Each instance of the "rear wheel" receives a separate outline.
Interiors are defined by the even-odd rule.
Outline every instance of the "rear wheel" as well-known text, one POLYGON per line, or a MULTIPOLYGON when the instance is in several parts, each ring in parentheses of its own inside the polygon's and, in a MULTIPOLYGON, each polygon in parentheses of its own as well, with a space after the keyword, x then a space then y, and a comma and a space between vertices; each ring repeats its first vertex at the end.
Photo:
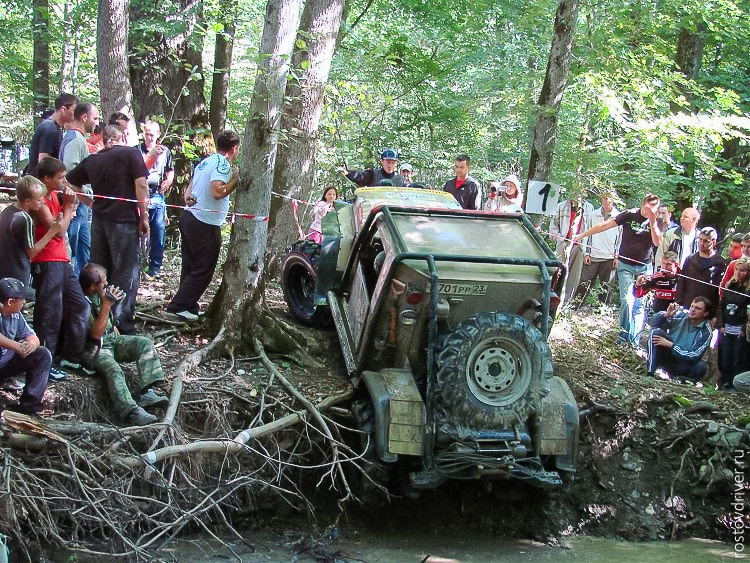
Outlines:
POLYGON ((534 411, 548 389, 553 372, 550 351, 542 334, 526 318, 503 312, 479 313, 466 320, 447 336, 438 358, 438 384, 450 421, 476 428, 507 428, 525 421, 534 411))
POLYGON ((320 255, 320 244, 303 240, 295 243, 291 246, 282 263, 281 270, 281 287, 290 312, 295 319, 304 325, 325 328, 330 327, 331 323, 330 311, 327 306, 315 306, 315 289, 317 274, 318 262, 320 255))

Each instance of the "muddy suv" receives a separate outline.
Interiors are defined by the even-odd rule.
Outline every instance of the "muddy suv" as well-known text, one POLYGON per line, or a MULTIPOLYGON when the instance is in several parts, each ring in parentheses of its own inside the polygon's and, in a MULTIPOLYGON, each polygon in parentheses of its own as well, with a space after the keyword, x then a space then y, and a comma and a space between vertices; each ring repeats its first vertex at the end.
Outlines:
POLYGON ((559 471, 574 472, 578 429, 578 407, 566 383, 555 375, 546 339, 558 301, 553 288, 561 266, 524 214, 493 214, 460 210, 449 194, 416 189, 364 188, 356 191, 353 203, 341 203, 323 220, 323 245, 300 241, 291 248, 282 265, 282 287, 292 315, 305 324, 335 324, 347 370, 360 395, 351 408, 363 436, 362 446, 375 480, 387 482, 399 475, 403 492, 434 488, 448 479, 516 477, 540 485, 561 484, 559 471))

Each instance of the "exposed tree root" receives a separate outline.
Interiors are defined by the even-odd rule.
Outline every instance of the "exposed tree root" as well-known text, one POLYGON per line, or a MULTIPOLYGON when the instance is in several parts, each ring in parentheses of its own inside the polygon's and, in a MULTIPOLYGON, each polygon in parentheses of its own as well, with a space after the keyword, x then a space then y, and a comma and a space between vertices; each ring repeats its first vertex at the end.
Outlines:
POLYGON ((209 344, 184 358, 174 371, 169 405, 162 423, 142 427, 122 428, 90 422, 32 419, 6 412, 0 422, 0 528, 10 536, 10 545, 16 556, 30 560, 38 558, 43 546, 53 545, 83 554, 123 558, 149 558, 166 542, 186 530, 205 532, 215 537, 217 528, 246 541, 234 527, 235 518, 245 513, 258 511, 262 505, 288 504, 295 510, 313 511, 300 486, 302 474, 309 474, 313 482, 329 479, 332 487, 342 487, 344 500, 352 497, 340 464, 357 460, 341 453, 344 446, 336 436, 338 431, 323 416, 321 411, 347 400, 352 395, 345 382, 327 398, 310 400, 267 357, 260 341, 253 341, 267 375, 261 385, 238 376, 233 354, 228 368, 215 377, 191 377, 191 373, 221 351, 231 351, 223 328, 209 344), (303 409, 291 411, 286 393, 302 404, 303 409), (228 387, 215 387, 218 379, 234 382, 228 387), (243 431, 231 430, 239 424, 243 431))

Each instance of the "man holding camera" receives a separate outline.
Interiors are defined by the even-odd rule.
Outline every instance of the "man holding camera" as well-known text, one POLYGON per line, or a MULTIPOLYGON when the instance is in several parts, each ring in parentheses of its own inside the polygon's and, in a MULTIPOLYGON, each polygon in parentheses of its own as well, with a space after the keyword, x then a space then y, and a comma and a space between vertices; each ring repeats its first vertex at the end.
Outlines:
MULTIPOLYGON (((80 369, 80 356, 84 346, 86 330, 86 302, 74 275, 64 236, 54 236, 42 250, 31 259, 31 269, 36 296, 34 312, 34 328, 41 342, 50 352, 54 360, 59 362, 59 367, 53 367, 50 372, 52 379, 62 379, 68 375, 59 368, 80 369)), ((47 194, 39 208, 31 213, 34 220, 35 241, 43 241, 50 229, 66 232, 77 204, 76 195, 65 183, 66 166, 55 157, 46 157, 40 161, 37 167, 37 175, 46 188, 47 194)))
POLYGON ((160 129, 159 123, 147 119, 143 127, 144 142, 140 147, 148 172, 149 201, 148 206, 150 234, 148 276, 159 276, 163 261, 164 249, 167 220, 165 198, 172 185, 174 174, 173 158, 169 148, 159 143, 160 129))
POLYGON ((147 412, 144 408, 156 406, 166 406, 169 402, 166 396, 157 394, 153 387, 164 382, 164 373, 152 340, 148 337, 135 335, 121 335, 112 324, 111 308, 125 297, 124 292, 117 287, 108 285, 106 271, 103 267, 90 262, 79 275, 79 282, 90 306, 90 316, 88 334, 88 343, 83 358, 85 366, 94 370, 105 379, 116 417, 126 425, 143 425, 157 422, 157 417, 147 412), (137 366, 136 390, 139 398, 135 401, 127 385, 120 363, 135 361, 137 366))

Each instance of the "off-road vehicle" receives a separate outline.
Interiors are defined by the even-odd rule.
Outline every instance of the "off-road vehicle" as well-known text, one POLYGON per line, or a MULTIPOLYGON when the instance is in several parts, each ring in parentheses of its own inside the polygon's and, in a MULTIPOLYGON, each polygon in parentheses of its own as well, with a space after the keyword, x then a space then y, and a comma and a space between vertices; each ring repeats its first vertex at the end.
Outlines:
POLYGON ((537 484, 552 485, 561 483, 559 471, 575 472, 579 411, 568 385, 555 375, 546 338, 559 300, 553 290, 562 267, 524 213, 496 214, 461 210, 449 194, 420 189, 358 188, 352 202, 337 202, 336 211, 323 218, 323 245, 300 241, 291 248, 282 265, 282 287, 292 315, 305 324, 334 322, 347 370, 360 395, 351 408, 365 439, 361 441, 375 478, 383 482, 399 474, 403 492, 434 488, 448 479, 516 477, 537 484))

